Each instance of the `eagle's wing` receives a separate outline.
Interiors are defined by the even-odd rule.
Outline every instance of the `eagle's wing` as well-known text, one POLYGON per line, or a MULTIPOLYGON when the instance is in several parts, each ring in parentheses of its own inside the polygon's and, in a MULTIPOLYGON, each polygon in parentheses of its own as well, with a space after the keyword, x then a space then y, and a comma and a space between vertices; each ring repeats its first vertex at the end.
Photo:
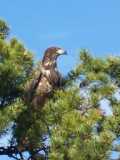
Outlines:
POLYGON ((33 78, 29 81, 28 82, 25 87, 25 91, 24 98, 25 102, 27 102, 27 103, 32 105, 32 106, 36 107, 40 105, 42 107, 45 102, 46 98, 48 98, 53 90, 61 86, 62 77, 60 73, 56 70, 54 68, 48 69, 50 70, 46 70, 41 66, 37 69, 35 69, 35 73, 33 74, 33 78))
POLYGON ((29 79, 25 85, 24 90, 24 97, 23 98, 25 102, 29 102, 30 103, 31 102, 37 87, 38 87, 39 83, 41 79, 42 74, 41 70, 41 66, 39 65, 38 64, 39 68, 37 66, 37 70, 36 68, 34 72, 33 70, 32 77, 30 80, 29 79))
POLYGON ((51 73, 49 77, 48 76, 49 81, 53 87, 54 88, 62 86, 61 85, 62 78, 61 74, 57 71, 53 69, 51 69, 51 73))
POLYGON ((61 79, 59 73, 54 70, 50 70, 46 72, 43 71, 37 86, 35 89, 35 91, 32 101, 31 105, 35 107, 33 108, 38 108, 39 105, 39 108, 43 107, 46 101, 46 99, 50 97, 52 93, 53 90, 59 87, 60 79, 61 79))

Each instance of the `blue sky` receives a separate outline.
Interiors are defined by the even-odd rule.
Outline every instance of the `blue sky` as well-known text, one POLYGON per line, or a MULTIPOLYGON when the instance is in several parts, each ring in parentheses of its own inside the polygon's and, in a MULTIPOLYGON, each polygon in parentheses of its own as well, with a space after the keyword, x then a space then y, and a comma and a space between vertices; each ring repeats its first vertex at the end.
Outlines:
POLYGON ((78 54, 81 48, 86 48, 90 50, 94 55, 99 56, 103 56, 112 54, 115 55, 120 55, 120 0, 58 0, 19 0, 21 1, 15 0, 0 0, 0 18, 4 19, 9 23, 11 30, 11 36, 14 36, 21 40, 25 45, 26 47, 32 51, 37 59, 41 59, 44 51, 47 47, 54 46, 59 46, 65 48, 68 52, 68 56, 60 58, 59 66, 61 70, 64 74, 68 72, 77 62, 78 54))
POLYGON ((110 54, 115 54, 119 55, 120 51, 120 30, 119 32, 120 26, 120 0, 83 0, 85 1, 79 0, 42 0, 44 1, 36 0, 19 0, 21 1, 15 0, 4 0, 0 2, 1 6, 0 13, 0 17, 7 21, 11 28, 11 34, 19 38, 26 46, 28 48, 34 52, 36 58, 41 58, 45 49, 50 46, 59 46, 64 48, 69 52, 69 56, 61 58, 60 62, 60 66, 61 70, 65 73, 71 69, 74 65, 77 60, 78 54, 81 48, 86 48, 90 50, 93 54, 98 56, 102 56, 110 54))

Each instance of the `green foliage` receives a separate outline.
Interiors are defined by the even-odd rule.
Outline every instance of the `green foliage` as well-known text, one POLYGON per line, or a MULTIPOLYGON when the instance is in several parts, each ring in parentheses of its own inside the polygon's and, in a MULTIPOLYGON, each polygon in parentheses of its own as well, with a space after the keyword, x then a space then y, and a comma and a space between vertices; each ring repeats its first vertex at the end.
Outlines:
POLYGON ((22 96, 24 93, 24 87, 29 85, 29 79, 33 78, 38 75, 41 66, 40 62, 35 68, 33 65, 33 56, 17 39, 13 38, 7 42, 5 39, 9 32, 9 28, 4 21, 0 21, 0 136, 7 134, 7 129, 12 126, 12 136, 8 145, 16 146, 21 156, 25 150, 32 159, 54 160, 106 160, 110 157, 110 152, 113 148, 112 142, 118 137, 120 136, 120 102, 114 97, 114 93, 119 89, 120 75, 120 57, 97 58, 93 56, 86 50, 82 50, 80 54, 80 59, 74 70, 70 71, 66 78, 62 89, 55 90, 52 96, 46 101, 45 105, 41 110, 38 105, 38 109, 34 109, 23 101, 22 96), (104 99, 109 100, 113 111, 113 115, 106 116, 100 108, 100 101, 104 99), (44 156, 38 151, 44 151, 44 156))
POLYGON ((102 130, 98 135, 93 129, 96 122, 99 122, 104 123, 103 116, 99 110, 100 109, 93 108, 87 111, 86 112, 85 114, 81 114, 81 113, 78 106, 79 106, 84 103, 82 99, 80 99, 79 94, 80 93, 75 91, 77 90, 70 90, 72 89, 65 91, 64 92, 60 91, 55 94, 56 96, 55 95, 56 100, 51 100, 44 109, 47 110, 48 114, 46 114, 47 123, 51 121, 50 125, 51 123, 51 151, 49 157, 49 159, 54 160, 60 159, 61 160, 67 160, 65 159, 73 160, 76 156, 76 159, 81 160, 91 159, 92 160, 100 159, 101 160, 107 158, 107 156, 106 151, 110 149, 111 149, 111 144, 114 137, 112 133, 106 129, 107 130, 102 130), (50 119, 47 118, 50 117, 50 119))
POLYGON ((20 113, 25 109, 25 107, 23 103, 20 99, 16 99, 16 102, 15 102, 10 105, 6 107, 1 109, 0 112, 0 136, 5 133, 6 133, 7 130, 13 121, 14 120, 15 120, 20 113))
POLYGON ((12 118, 13 118, 19 113, 19 109, 18 108, 22 105, 22 101, 20 99, 19 104, 17 99, 22 95, 23 89, 23 85, 26 81, 31 71, 33 64, 33 57, 31 53, 25 49, 25 48, 18 40, 14 38, 12 39, 8 42, 4 38, 8 35, 9 29, 5 22, 0 20, 0 123, 0 132, 2 133, 5 128, 9 126, 9 122, 12 122, 12 118))
POLYGON ((0 92, 1 106, 3 106, 7 104, 12 100, 19 95, 20 95, 23 85, 30 73, 32 68, 33 63, 32 60, 32 54, 24 48, 24 46, 19 42, 15 39, 11 39, 9 43, 3 40, 0 40, 0 84, 1 84, 0 88, 0 92))
POLYGON ((5 39, 9 34, 9 28, 5 21, 1 20, 0 21, 0 39, 5 39))

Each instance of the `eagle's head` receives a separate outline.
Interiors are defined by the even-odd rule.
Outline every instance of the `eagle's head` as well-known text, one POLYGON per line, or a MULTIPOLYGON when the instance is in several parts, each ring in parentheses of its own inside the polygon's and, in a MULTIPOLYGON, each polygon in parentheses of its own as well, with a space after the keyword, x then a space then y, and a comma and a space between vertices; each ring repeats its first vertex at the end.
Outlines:
POLYGON ((43 65, 47 67, 47 66, 51 67, 51 66, 55 67, 56 66, 56 62, 57 58, 61 55, 64 55, 68 53, 63 49, 58 47, 51 47, 47 49, 44 54, 43 61, 42 60, 43 65))

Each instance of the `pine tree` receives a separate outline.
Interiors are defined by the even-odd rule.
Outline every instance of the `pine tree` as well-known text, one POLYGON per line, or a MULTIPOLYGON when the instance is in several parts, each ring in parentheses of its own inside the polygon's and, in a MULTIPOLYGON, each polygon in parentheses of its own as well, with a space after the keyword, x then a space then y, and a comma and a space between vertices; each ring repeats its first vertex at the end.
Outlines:
POLYGON ((115 147, 112 143, 120 134, 120 129, 119 125, 120 121, 120 103, 115 96, 115 94, 119 89, 120 81, 120 57, 116 57, 110 56, 103 59, 92 56, 87 50, 81 50, 80 55, 79 62, 73 70, 68 73, 64 80, 64 85, 61 89, 55 90, 51 98, 47 100, 44 107, 35 111, 29 106, 25 104, 23 99, 24 87, 29 80, 34 77, 37 71, 39 71, 39 65, 35 64, 33 58, 33 54, 24 47, 17 39, 13 38, 8 41, 6 38, 9 34, 9 28, 5 22, 1 20, 0 23, 0 44, 0 135, 4 136, 8 134, 9 130, 12 132, 12 136, 7 147, 0 146, 0 155, 6 155, 12 158, 20 160, 28 159, 35 160, 105 160, 109 159, 112 150, 116 149, 119 150, 119 146, 115 147), (100 108, 100 101, 107 99, 112 107, 112 114, 107 116, 100 108))

